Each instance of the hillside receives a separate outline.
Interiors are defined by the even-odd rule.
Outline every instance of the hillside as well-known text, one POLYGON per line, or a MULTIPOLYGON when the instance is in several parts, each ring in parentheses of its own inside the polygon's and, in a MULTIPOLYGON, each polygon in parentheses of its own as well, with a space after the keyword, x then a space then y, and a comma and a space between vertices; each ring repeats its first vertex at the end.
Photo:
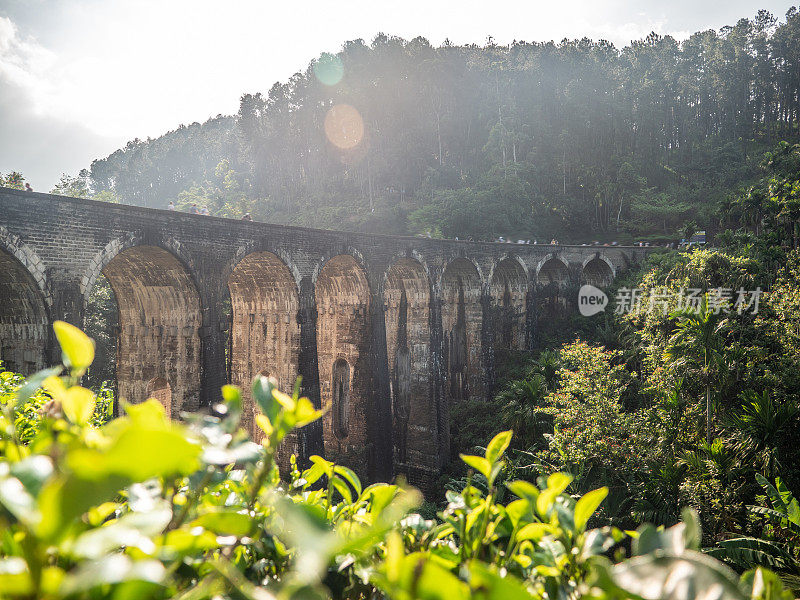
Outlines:
POLYGON ((655 33, 620 50, 605 41, 516 42, 510 46, 432 46, 422 37, 409 41, 380 34, 368 45, 363 40, 347 41, 336 55, 325 54, 288 80, 263 93, 243 94, 238 114, 181 127, 155 140, 135 141, 104 159, 92 162, 90 186, 96 191, 113 188, 123 201, 162 207, 168 202, 206 204, 214 214, 237 216, 249 210, 256 219, 331 228, 483 238, 502 236, 564 241, 673 239, 694 225, 714 230, 717 207, 757 178, 763 154, 780 140, 794 140, 800 109, 800 17, 793 7, 781 22, 765 11, 721 30, 697 32, 682 42, 655 33))

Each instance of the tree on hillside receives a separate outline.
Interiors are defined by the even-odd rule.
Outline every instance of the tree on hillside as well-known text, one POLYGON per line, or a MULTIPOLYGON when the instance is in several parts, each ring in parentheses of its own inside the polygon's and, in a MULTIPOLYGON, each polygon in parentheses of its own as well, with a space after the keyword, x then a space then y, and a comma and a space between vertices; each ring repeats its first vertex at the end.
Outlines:
POLYGON ((725 368, 724 359, 725 342, 722 333, 727 324, 726 314, 709 302, 709 295, 705 294, 697 308, 687 307, 673 312, 671 316, 676 320, 675 330, 670 339, 665 354, 672 367, 679 370, 698 371, 705 389, 706 419, 706 441, 710 444, 713 438, 714 424, 714 409, 712 393, 715 377, 725 368))

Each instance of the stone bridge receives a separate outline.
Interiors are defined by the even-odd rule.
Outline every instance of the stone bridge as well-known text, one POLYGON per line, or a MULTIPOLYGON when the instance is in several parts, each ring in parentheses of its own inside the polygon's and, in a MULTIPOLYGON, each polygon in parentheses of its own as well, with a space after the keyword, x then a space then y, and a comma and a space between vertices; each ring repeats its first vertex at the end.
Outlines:
MULTIPOLYGON (((304 393, 317 405, 330 407, 322 422, 303 429, 288 445, 301 456, 319 453, 349 465, 370 479, 386 479, 401 472, 420 485, 432 480, 449 457, 450 405, 468 398, 482 399, 491 392, 496 350, 530 348, 536 336, 538 322, 575 306, 577 286, 585 282, 607 287, 619 271, 643 260, 647 248, 499 244, 338 232, 233 220, 4 189, 0 189, 0 356, 8 368, 28 373, 61 359, 49 324, 58 318, 82 327, 90 291, 101 272, 110 282, 119 310, 116 363, 118 396, 134 402, 157 396, 173 416, 214 404, 224 383, 231 382, 248 390, 254 375, 273 375, 286 391, 301 374, 304 393)), ((252 433, 254 409, 247 390, 244 424, 252 433)))

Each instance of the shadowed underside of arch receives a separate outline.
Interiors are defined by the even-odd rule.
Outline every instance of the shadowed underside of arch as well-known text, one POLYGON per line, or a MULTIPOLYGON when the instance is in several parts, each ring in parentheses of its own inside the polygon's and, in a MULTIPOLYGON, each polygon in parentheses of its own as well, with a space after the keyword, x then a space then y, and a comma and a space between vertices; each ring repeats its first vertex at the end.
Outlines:
POLYGON ((279 389, 289 391, 294 387, 298 369, 297 363, 300 344, 300 332, 297 317, 299 302, 297 286, 288 268, 278 256, 269 252, 256 252, 245 257, 236 266, 228 280, 232 311, 231 334, 231 383, 241 387, 244 400, 242 424, 255 438, 261 439, 262 433, 254 424, 255 407, 251 395, 251 386, 253 378, 260 374, 273 377, 278 381, 279 389))
POLYGON ((567 301, 564 295, 565 288, 569 282, 569 271, 563 262, 553 256, 542 265, 537 275, 537 313, 539 318, 540 326, 546 328, 553 324, 552 320, 566 313, 567 301))
POLYGON ((422 266, 416 259, 404 258, 395 263, 386 274, 384 296, 386 308, 385 316, 387 351, 391 387, 395 450, 395 460, 401 464, 409 463, 437 467, 433 461, 436 450, 437 418, 431 395, 430 366, 430 283, 422 266))
POLYGON ((318 313, 317 326, 317 351, 322 405, 330 408, 323 419, 323 436, 326 458, 352 466, 360 475, 370 472, 369 458, 371 451, 368 423, 370 419, 368 353, 371 333, 369 312, 370 292, 366 275, 361 267, 351 255, 338 255, 328 261, 317 277, 315 292, 318 313))
POLYGON ((594 258, 584 266, 582 274, 582 283, 589 284, 599 288, 603 288, 608 286, 612 283, 614 275, 610 266, 603 260, 599 258, 594 258))
POLYGON ((48 324, 47 313, 42 295, 32 276, 18 260, 4 251, 0 251, 0 357, 6 369, 28 375, 45 367, 45 350, 48 334, 48 324))
POLYGON ((517 261, 507 257, 499 263, 495 269, 490 282, 490 289, 495 319, 493 328, 495 348, 514 349, 523 349, 525 344, 527 277, 522 267, 517 261))
POLYGON ((482 326, 481 284, 480 277, 475 265, 466 259, 460 258, 448 264, 442 278, 442 323, 445 342, 445 352, 448 398, 450 402, 456 402, 470 398, 482 398, 484 393, 483 378, 481 332, 482 326))
POLYGON ((162 248, 151 246, 136 246, 120 252, 102 270, 110 283, 118 303, 120 328, 117 344, 117 381, 119 397, 133 403, 143 402, 150 393, 156 393, 160 400, 170 399, 170 405, 165 407, 168 414, 177 417, 181 410, 196 410, 199 405, 201 377, 201 364, 199 331, 202 321, 199 295, 188 273, 177 258, 162 248), (168 395, 162 390, 172 390, 168 395))

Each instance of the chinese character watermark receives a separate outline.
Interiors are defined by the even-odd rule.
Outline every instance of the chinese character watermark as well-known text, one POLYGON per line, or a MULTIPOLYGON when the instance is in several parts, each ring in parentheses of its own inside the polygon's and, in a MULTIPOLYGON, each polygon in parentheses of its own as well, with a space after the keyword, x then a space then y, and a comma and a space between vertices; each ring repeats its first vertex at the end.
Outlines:
POLYGON ((731 288, 721 287, 712 288, 705 292, 699 288, 682 288, 676 292, 664 287, 649 289, 644 302, 642 289, 622 287, 618 290, 614 299, 614 314, 623 314, 637 312, 667 314, 672 310, 682 310, 699 313, 705 300, 706 310, 715 314, 728 314, 735 313, 739 315, 745 313, 758 314, 762 291, 759 286, 754 290, 746 290, 741 287, 735 291, 731 288))

